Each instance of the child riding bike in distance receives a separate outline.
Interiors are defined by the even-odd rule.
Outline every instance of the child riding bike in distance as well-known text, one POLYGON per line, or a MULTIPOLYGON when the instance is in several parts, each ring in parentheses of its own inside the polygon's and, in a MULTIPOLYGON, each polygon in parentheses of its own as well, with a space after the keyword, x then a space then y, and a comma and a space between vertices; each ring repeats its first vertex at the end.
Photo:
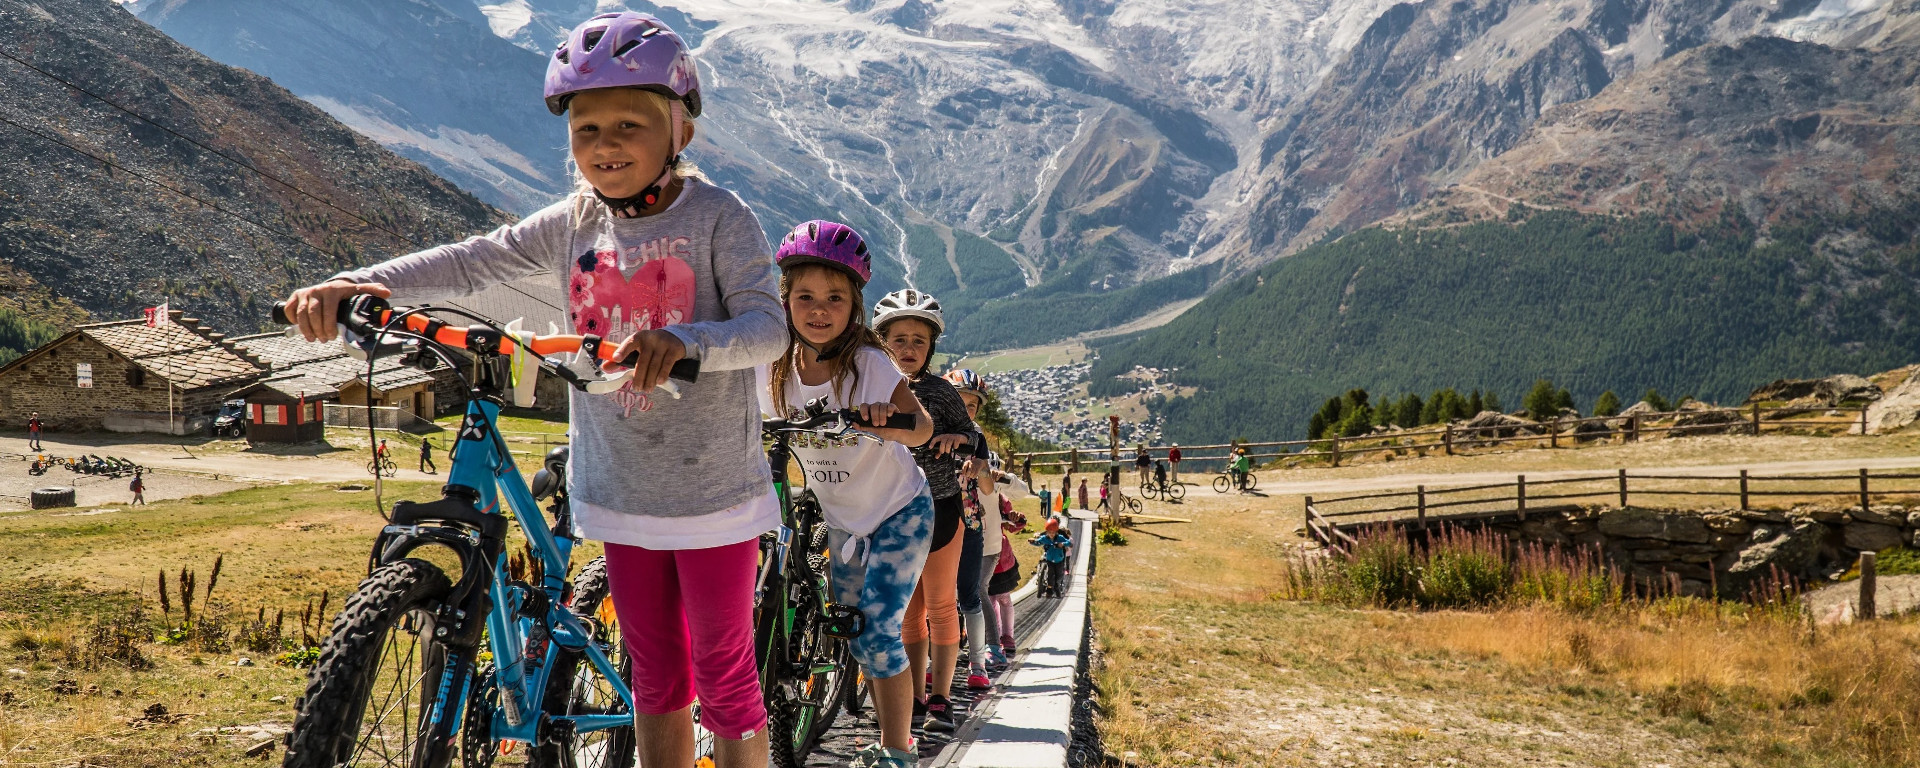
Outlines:
POLYGON ((579 25, 549 59, 543 96, 551 113, 564 116, 579 182, 570 196, 517 222, 481 236, 400 257, 292 293, 286 312, 308 340, 332 340, 339 300, 363 292, 413 303, 462 296, 542 271, 551 271, 557 295, 566 295, 573 332, 620 342, 613 359, 637 355, 628 384, 611 393, 570 395, 569 495, 580 534, 604 542, 612 596, 632 665, 640 764, 681 767, 695 763, 691 705, 698 694, 702 725, 717 737, 714 758, 721 767, 767 765, 766 714, 752 646, 752 604, 760 535, 779 524, 780 510, 762 450, 752 369, 779 356, 786 342, 775 272, 764 233, 752 212, 736 195, 707 181, 681 159, 701 111, 702 95, 695 65, 682 38, 653 16, 631 12, 598 15, 579 25), (680 385, 680 400, 650 397, 682 358, 700 360, 701 379, 680 385))
POLYGON ((787 309, 788 340, 785 353, 758 371, 763 380, 758 392, 763 413, 786 418, 803 417, 808 402, 817 400, 830 409, 855 408, 869 424, 882 424, 895 412, 915 415, 913 429, 866 428, 881 441, 854 435, 830 440, 798 435, 789 443, 829 528, 831 580, 836 602, 856 606, 865 619, 865 627, 850 648, 871 682, 882 738, 855 755, 853 765, 908 768, 919 761, 910 732, 914 685, 901 635, 903 618, 928 555, 935 514, 925 478, 907 448, 924 444, 933 436, 933 424, 876 335, 864 324, 862 290, 871 276, 871 260, 861 236, 843 224, 816 220, 799 225, 783 239, 775 258, 781 270, 780 296, 787 309))
POLYGON ((1040 595, 1044 597, 1064 597, 1065 586, 1062 582, 1072 549, 1071 537, 1063 528, 1059 518, 1049 518, 1045 525, 1045 530, 1030 540, 1031 544, 1042 547, 1043 557, 1040 595))
MULTIPOLYGON (((977 531, 982 540, 977 553, 963 552, 963 556, 977 555, 977 571, 970 580, 963 567, 961 575, 959 605, 966 624, 968 644, 968 688, 982 690, 992 687, 987 673, 1005 667, 1006 657, 997 636, 1000 623, 997 606, 988 596, 988 586, 997 568, 1005 542, 1002 510, 1030 494, 1027 484, 1016 476, 1002 472, 997 459, 978 478, 965 480, 969 537, 977 531)), ((947 372, 945 377, 964 402, 968 416, 976 422, 988 391, 985 380, 969 368, 947 372)))
POLYGON ((963 525, 962 477, 973 478, 984 463, 972 457, 960 463, 951 451, 962 446, 984 447, 984 437, 972 421, 958 393, 945 379, 927 372, 944 324, 939 303, 930 295, 912 288, 888 294, 875 305, 874 326, 933 423, 934 438, 912 453, 926 476, 936 514, 931 551, 907 611, 902 632, 916 681, 925 684, 923 672, 931 670, 931 689, 916 694, 915 718, 924 717, 928 731, 952 731, 956 726, 950 695, 961 635, 959 601, 966 593, 965 580, 977 577, 982 537, 976 518, 972 527, 963 525))

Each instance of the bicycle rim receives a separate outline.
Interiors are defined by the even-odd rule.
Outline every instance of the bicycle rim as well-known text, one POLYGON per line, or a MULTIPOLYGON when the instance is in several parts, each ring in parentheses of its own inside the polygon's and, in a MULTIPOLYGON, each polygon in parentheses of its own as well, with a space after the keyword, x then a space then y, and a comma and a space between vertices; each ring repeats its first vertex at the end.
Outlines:
POLYGON ((434 623, 430 612, 416 608, 394 623, 379 646, 379 660, 366 675, 358 741, 341 766, 434 766, 443 762, 447 755, 422 738, 425 724, 438 693, 435 687, 445 666, 446 647, 432 639, 434 623))

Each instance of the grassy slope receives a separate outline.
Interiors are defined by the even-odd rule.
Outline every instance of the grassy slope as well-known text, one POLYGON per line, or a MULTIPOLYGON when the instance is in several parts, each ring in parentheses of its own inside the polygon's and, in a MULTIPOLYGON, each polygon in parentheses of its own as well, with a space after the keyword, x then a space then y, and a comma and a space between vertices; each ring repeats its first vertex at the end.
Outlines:
POLYGON ((1269 265, 1220 289, 1176 320, 1135 339, 1107 345, 1091 377, 1098 388, 1134 364, 1180 368, 1176 382, 1202 388, 1200 396, 1167 404, 1170 440, 1195 441, 1233 436, 1300 437, 1311 409, 1327 396, 1358 385, 1376 393, 1427 392, 1443 386, 1490 388, 1516 404, 1530 382, 1544 376, 1572 389, 1576 402, 1589 403, 1603 389, 1635 394, 1649 387, 1728 400, 1777 377, 1883 370, 1908 363, 1920 337, 1916 247, 1890 232, 1843 265, 1811 248, 1828 228, 1775 228, 1767 240, 1742 223, 1725 221, 1691 234, 1652 220, 1542 213, 1518 224, 1482 223, 1457 228, 1401 231, 1365 230, 1269 265))
MULTIPOLYGON (((1911 766, 1920 751, 1920 678, 1904 660, 1920 646, 1920 621, 1910 618, 1807 632, 1807 627, 1721 616, 1705 605, 1582 616, 1541 608, 1417 613, 1343 608, 1282 600, 1278 561, 1298 544, 1300 496, 1221 497, 1197 488, 1179 508, 1148 502, 1147 513, 1191 516, 1196 524, 1152 524, 1127 531, 1128 546, 1102 548, 1091 609, 1103 662, 1096 672, 1104 749, 1134 765, 1360 765, 1765 766, 1911 766)), ((1489 471, 1585 453, 1537 451, 1499 456, 1419 460, 1390 465, 1400 472, 1489 471)), ((1809 439, 1752 442, 1749 456, 1755 461, 1800 458, 1809 439)), ((1265 473, 1269 479, 1364 477, 1386 467, 1265 473)), ((1615 459, 1632 464, 1671 460, 1665 449, 1615 459)))

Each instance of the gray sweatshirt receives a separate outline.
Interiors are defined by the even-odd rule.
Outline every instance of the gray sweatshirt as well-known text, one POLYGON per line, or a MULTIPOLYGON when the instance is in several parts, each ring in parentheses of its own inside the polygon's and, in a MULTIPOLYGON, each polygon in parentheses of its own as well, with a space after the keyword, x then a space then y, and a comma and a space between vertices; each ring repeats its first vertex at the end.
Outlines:
POLYGON ((753 367, 780 356, 788 342, 784 310, 777 297, 777 277, 766 238, 753 212, 732 192, 690 179, 669 211, 639 219, 614 219, 598 201, 589 201, 582 224, 575 226, 575 198, 571 197, 491 233, 401 257, 338 276, 355 282, 378 282, 392 289, 395 304, 451 299, 548 269, 568 300, 569 331, 620 341, 638 330, 664 328, 685 343, 688 356, 702 363, 698 383, 680 383, 682 399, 624 389, 602 396, 573 391, 570 400, 572 450, 568 489, 574 499, 602 508, 653 518, 691 517, 727 509, 770 493, 771 479, 761 446, 753 367))

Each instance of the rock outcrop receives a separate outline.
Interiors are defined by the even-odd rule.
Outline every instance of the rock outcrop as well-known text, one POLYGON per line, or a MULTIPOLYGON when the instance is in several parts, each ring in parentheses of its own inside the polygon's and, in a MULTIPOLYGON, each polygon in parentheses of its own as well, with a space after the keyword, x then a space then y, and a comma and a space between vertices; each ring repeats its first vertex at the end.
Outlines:
POLYGON ((1747 397, 1743 404, 1775 402, 1791 405, 1817 405, 1833 407, 1849 401, 1871 401, 1880 399, 1883 394, 1879 386, 1864 377, 1850 374, 1842 374, 1818 379, 1780 379, 1758 388, 1747 397))

